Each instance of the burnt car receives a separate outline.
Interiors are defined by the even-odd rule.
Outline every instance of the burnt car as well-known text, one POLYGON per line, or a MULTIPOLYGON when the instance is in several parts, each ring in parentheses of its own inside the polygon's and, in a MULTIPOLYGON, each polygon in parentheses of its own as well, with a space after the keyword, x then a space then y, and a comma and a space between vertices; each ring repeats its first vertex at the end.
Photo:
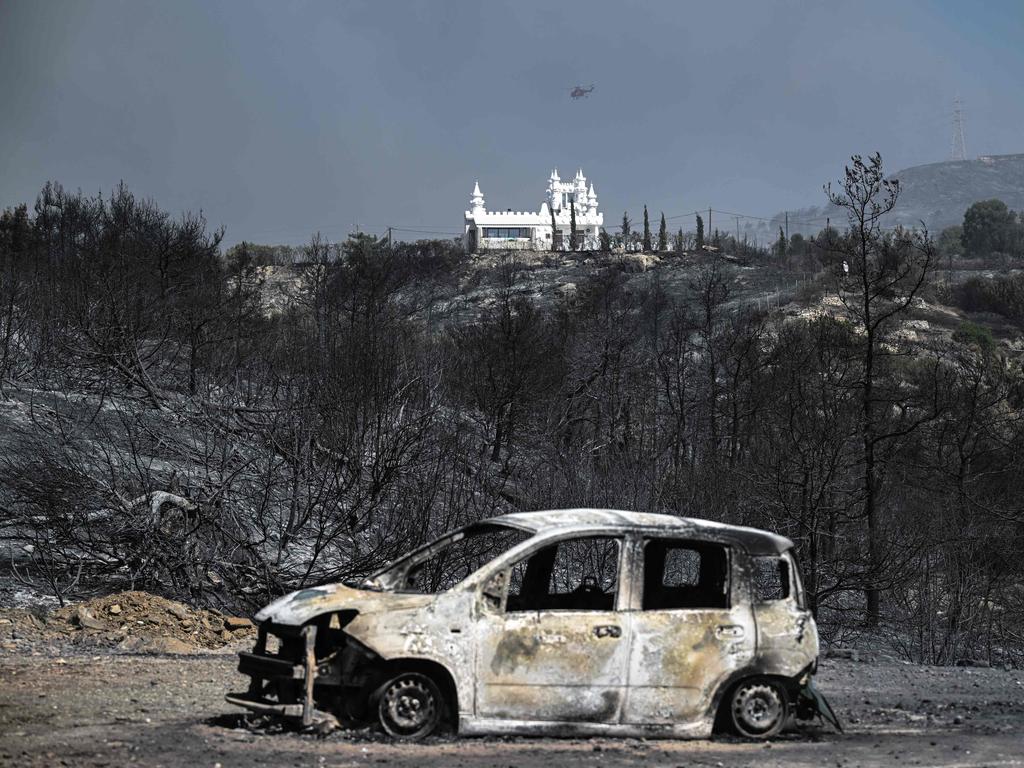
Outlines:
POLYGON ((824 717, 839 724, 812 682, 819 650, 816 624, 806 604, 791 540, 765 531, 667 515, 592 509, 510 513, 459 529, 411 553, 357 586, 333 584, 295 591, 257 613, 258 637, 253 652, 240 654, 239 671, 251 679, 247 692, 228 694, 227 701, 253 710, 293 718, 307 726, 376 721, 392 736, 409 740, 426 736, 448 721, 460 734, 619 735, 705 738, 721 727, 751 738, 770 738, 797 718, 824 717))

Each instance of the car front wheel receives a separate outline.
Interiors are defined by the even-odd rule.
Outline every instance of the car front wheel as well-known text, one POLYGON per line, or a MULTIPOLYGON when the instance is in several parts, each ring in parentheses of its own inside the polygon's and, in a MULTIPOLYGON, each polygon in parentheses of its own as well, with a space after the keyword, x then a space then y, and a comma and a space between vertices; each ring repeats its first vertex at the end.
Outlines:
POLYGON ((737 734, 749 738, 766 739, 776 736, 782 729, 788 717, 789 705, 785 688, 778 682, 768 678, 753 678, 738 684, 732 691, 729 703, 730 722, 737 734))
POLYGON ((377 711, 381 726, 393 738, 405 740, 419 740, 435 732, 440 724, 444 710, 443 696, 435 682, 425 675, 412 672, 404 672, 393 677, 377 690, 377 711))

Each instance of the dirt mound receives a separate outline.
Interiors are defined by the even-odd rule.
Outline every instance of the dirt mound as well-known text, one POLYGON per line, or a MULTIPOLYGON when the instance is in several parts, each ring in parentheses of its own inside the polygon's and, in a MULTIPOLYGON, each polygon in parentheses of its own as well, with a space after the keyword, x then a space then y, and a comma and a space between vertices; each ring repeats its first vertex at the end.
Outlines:
POLYGON ((215 611, 191 607, 182 603, 139 591, 128 591, 105 596, 57 609, 43 617, 24 610, 13 609, 0 611, 0 632, 4 637, 2 648, 9 651, 17 649, 22 642, 81 645, 111 648, 128 652, 159 653, 187 653, 218 648, 253 637, 255 629, 249 619, 227 616, 215 611))

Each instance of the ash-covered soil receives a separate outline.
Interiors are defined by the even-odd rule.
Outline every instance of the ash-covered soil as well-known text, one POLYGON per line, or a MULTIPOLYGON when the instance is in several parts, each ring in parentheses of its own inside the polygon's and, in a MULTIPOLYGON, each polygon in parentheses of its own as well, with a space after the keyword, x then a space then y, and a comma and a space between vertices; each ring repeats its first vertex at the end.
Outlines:
POLYGON ((723 738, 707 741, 658 741, 599 739, 460 739, 450 736, 419 744, 393 744, 371 734, 336 733, 324 738, 288 732, 271 733, 247 729, 241 715, 223 700, 224 693, 244 684, 228 651, 175 656, 106 653, 54 656, 42 650, 0 654, 0 765, 41 766, 307 766, 518 766, 840 766, 876 765, 971 766, 1024 766, 1024 672, 976 668, 940 668, 824 659, 818 682, 848 726, 845 735, 818 726, 766 743, 749 743, 723 738))

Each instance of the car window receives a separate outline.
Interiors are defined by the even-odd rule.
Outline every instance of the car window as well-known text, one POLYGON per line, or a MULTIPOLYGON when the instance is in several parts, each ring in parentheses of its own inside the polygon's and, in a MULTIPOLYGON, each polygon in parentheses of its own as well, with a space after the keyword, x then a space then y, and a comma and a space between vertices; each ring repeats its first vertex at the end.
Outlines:
POLYGON ((517 563, 511 569, 507 602, 507 611, 556 610, 585 610, 606 611, 614 609, 618 578, 620 540, 612 537, 585 537, 564 540, 540 549, 528 558, 517 563))
POLYGON ((432 594, 441 592, 451 588, 496 557, 529 538, 532 534, 521 530, 497 525, 480 524, 454 536, 450 542, 438 542, 436 551, 409 568, 400 587, 401 590, 432 594))
POLYGON ((753 558, 754 570, 754 594, 757 602, 771 602, 787 599, 790 594, 789 562, 784 558, 776 556, 759 556, 753 558))
POLYGON ((666 539, 655 539, 647 541, 644 548, 644 572, 642 610, 653 610, 728 608, 728 552, 725 546, 708 542, 696 542, 666 539))

